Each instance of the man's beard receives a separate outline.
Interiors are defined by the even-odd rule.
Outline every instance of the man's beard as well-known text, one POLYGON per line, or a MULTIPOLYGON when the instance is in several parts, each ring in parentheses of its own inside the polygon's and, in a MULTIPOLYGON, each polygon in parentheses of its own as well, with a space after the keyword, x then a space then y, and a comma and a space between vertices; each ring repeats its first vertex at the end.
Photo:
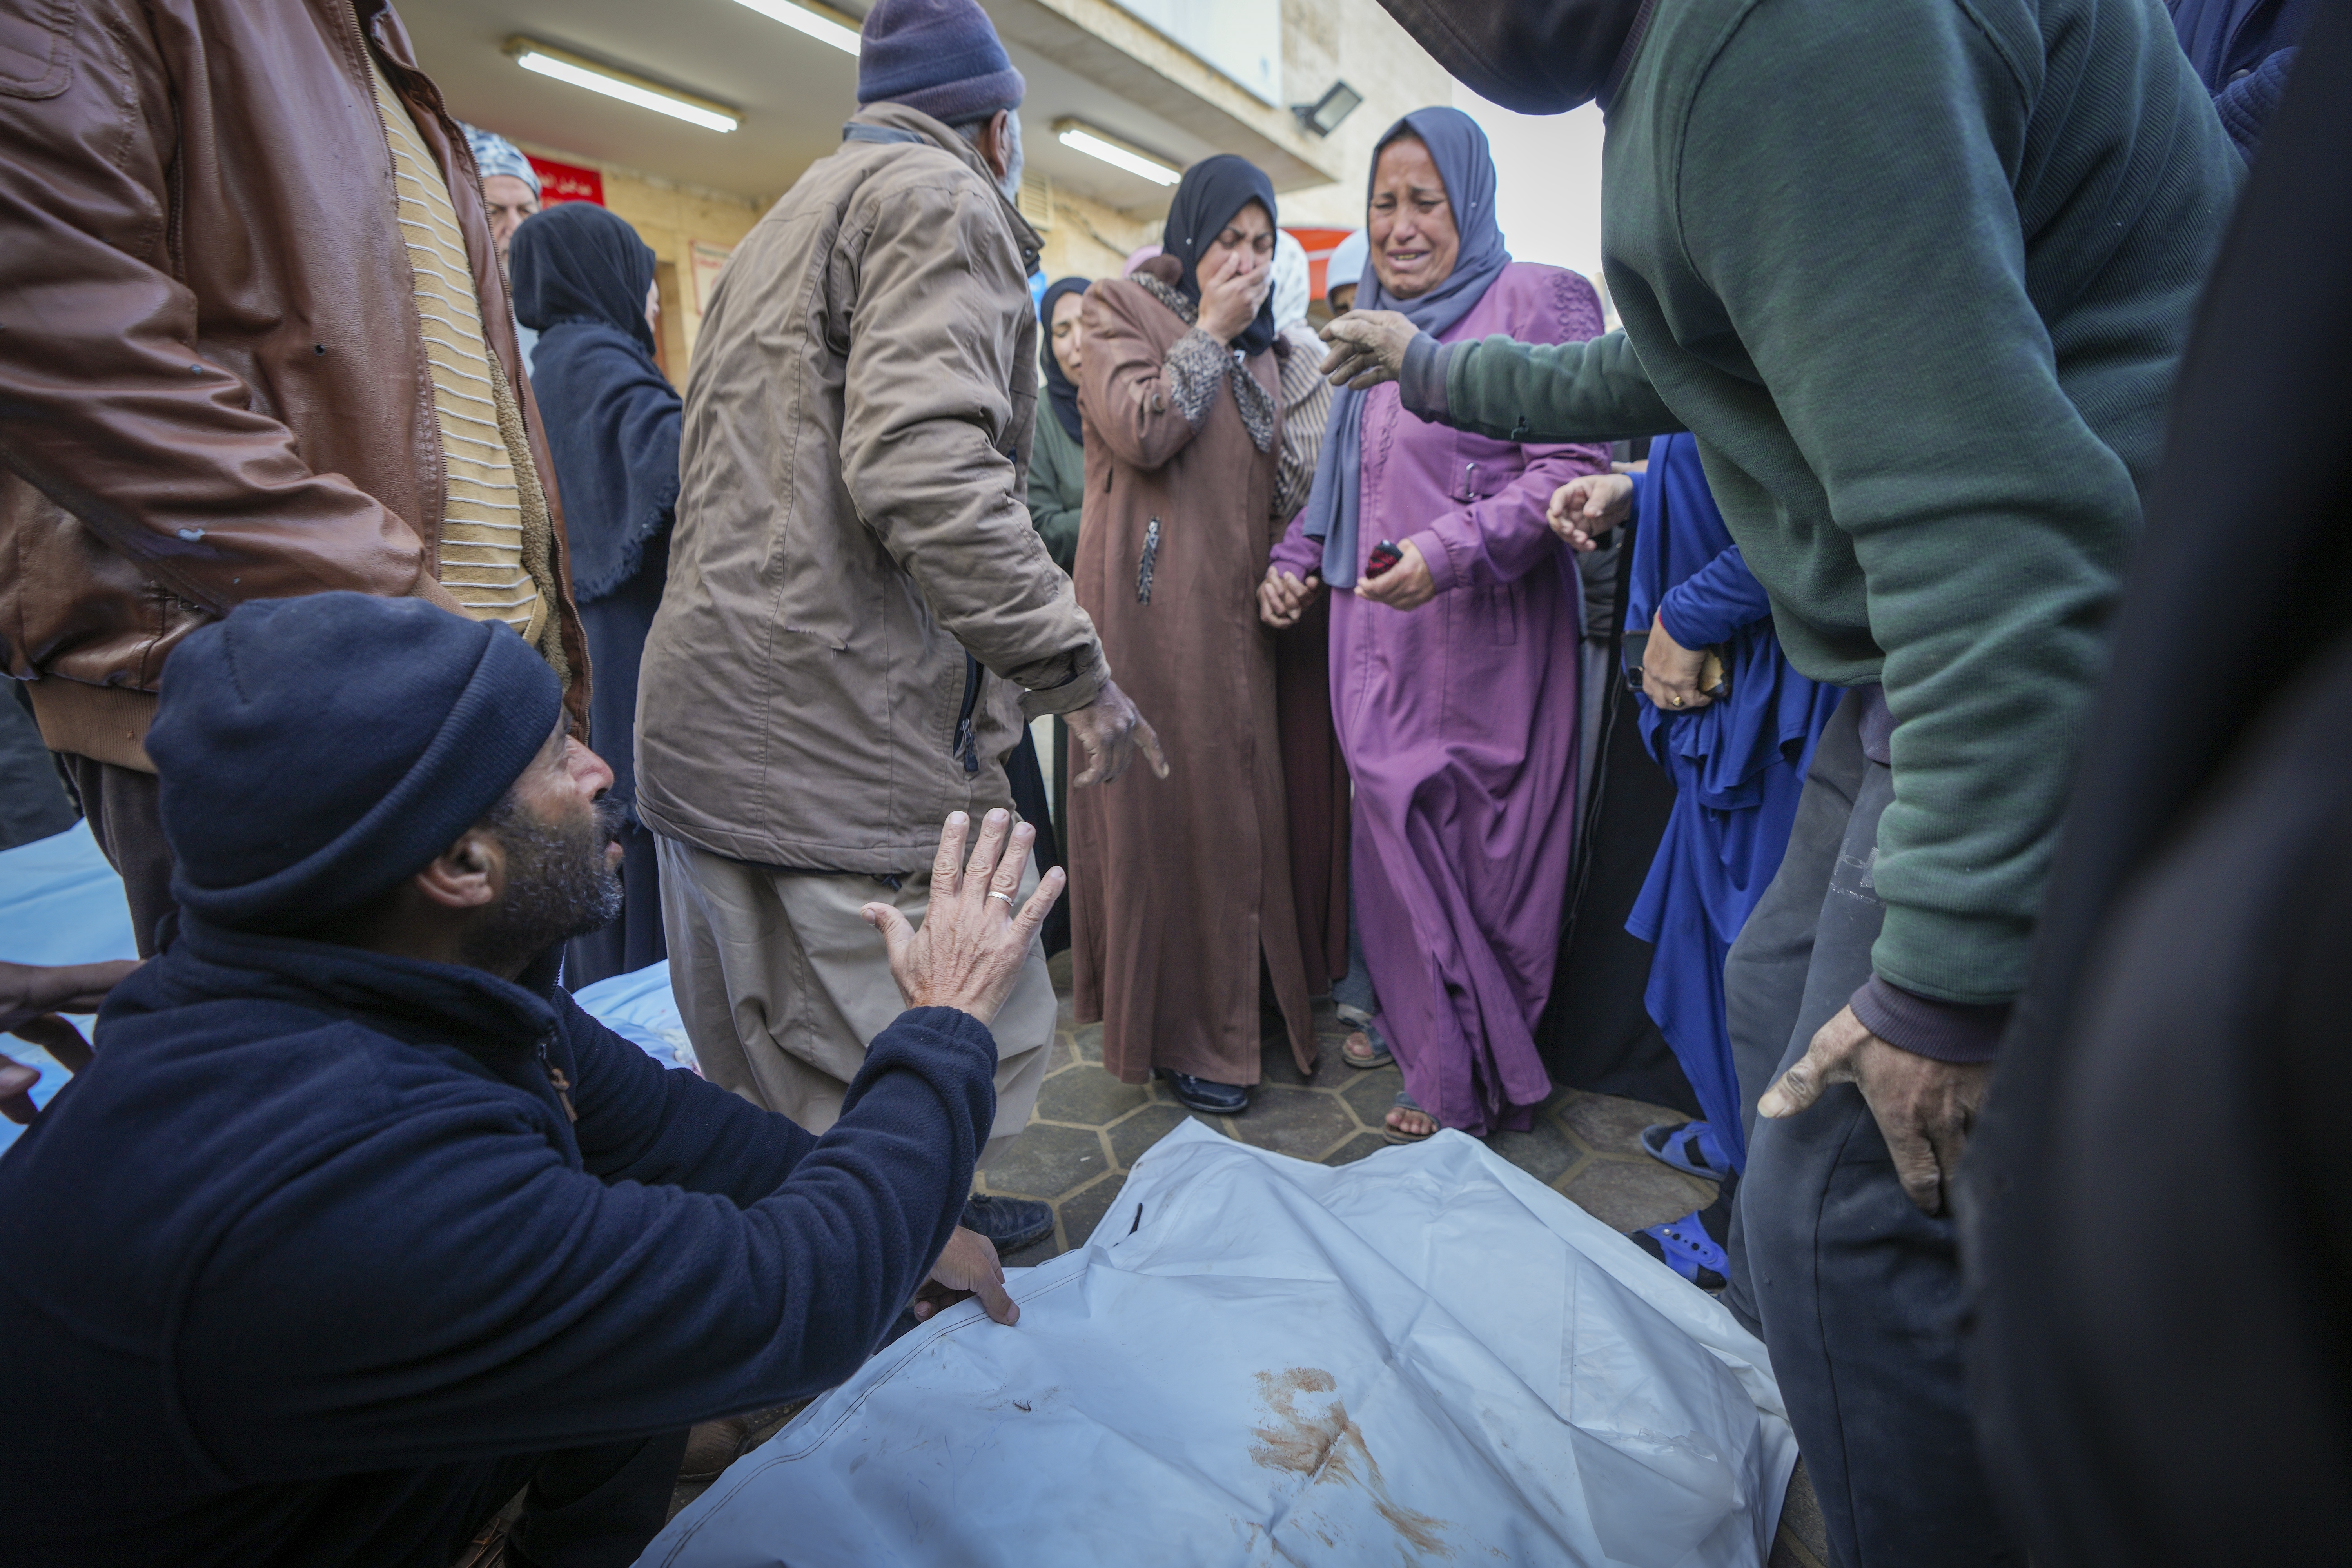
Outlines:
POLYGON ((516 974, 555 944, 602 929, 621 912, 625 892, 617 868, 607 862, 606 847, 617 837, 625 817, 622 805, 608 795, 574 820, 551 823, 511 795, 491 812, 488 824, 507 853, 507 896, 498 910, 467 933, 464 945, 467 963, 499 974, 516 974))

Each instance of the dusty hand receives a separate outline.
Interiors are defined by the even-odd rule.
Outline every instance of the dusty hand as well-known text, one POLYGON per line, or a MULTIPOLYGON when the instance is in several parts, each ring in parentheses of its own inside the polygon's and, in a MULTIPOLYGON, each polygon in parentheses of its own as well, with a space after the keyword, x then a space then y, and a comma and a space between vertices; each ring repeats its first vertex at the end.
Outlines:
POLYGON ((1323 588, 1320 576, 1312 574, 1303 580, 1288 571, 1270 566, 1265 579, 1255 591, 1262 622, 1277 630, 1295 626, 1323 588))
POLYGON ((1401 312, 1379 310, 1349 311, 1324 326, 1319 336, 1332 346, 1319 371, 1336 385, 1353 390, 1366 390, 1400 377, 1405 352, 1421 330, 1401 312))
POLYGON ((1073 786, 1109 783, 1126 770, 1139 747, 1157 776, 1165 779, 1169 772, 1154 731, 1115 682, 1107 681, 1092 704, 1065 715, 1066 724, 1086 750, 1087 765, 1070 779, 1073 786))
POLYGON ((988 1318, 1008 1327, 1018 1322, 1021 1310, 1005 1290, 1003 1271, 992 1242, 979 1233, 960 1226, 952 1234, 938 1262, 908 1309, 919 1322, 976 1293, 988 1318))
POLYGON ((1683 648, 1665 630, 1661 620, 1654 616, 1644 645, 1643 669, 1643 691, 1657 707, 1671 711, 1688 711, 1712 704, 1713 699, 1699 690, 1698 680, 1704 664, 1705 651, 1683 648))
POLYGON ((1804 1057, 1763 1094, 1758 1113, 1774 1119, 1795 1115, 1811 1107, 1829 1085, 1849 1082, 1858 1085, 1878 1124, 1906 1195, 1930 1215, 1943 1212, 1973 1122, 1989 1089, 1992 1065, 1945 1063, 1896 1047, 1869 1033, 1849 1007, 1842 1009, 1812 1039, 1804 1057))
POLYGON ((964 852, 969 819, 963 812, 950 813, 943 828, 924 921, 919 931, 888 904, 868 903, 859 912, 885 936, 891 971, 908 1007, 943 1006, 961 1009, 985 1024, 991 1022, 1023 973, 1034 935, 1063 889, 1066 878, 1059 867, 1047 871, 1029 900, 1015 912, 1014 902, 1036 831, 1025 822, 1007 830, 1011 814, 1001 808, 989 812, 967 862, 964 852))
POLYGON ((1271 267, 1256 265, 1256 258, 1247 250, 1236 250, 1230 253, 1211 276, 1202 278, 1197 325, 1220 343, 1229 343, 1250 325, 1265 299, 1271 281, 1271 267))
POLYGON ((1631 514, 1633 486, 1631 478, 1619 472, 1580 476, 1557 489, 1550 499, 1547 521, 1554 532, 1579 552, 1598 549, 1598 536, 1622 524, 1631 514))
POLYGON ((1415 543, 1409 540, 1401 543, 1401 560, 1379 577, 1360 579, 1355 590, 1359 596, 1400 611, 1410 611, 1421 607, 1435 596, 1437 589, 1427 563, 1415 543))

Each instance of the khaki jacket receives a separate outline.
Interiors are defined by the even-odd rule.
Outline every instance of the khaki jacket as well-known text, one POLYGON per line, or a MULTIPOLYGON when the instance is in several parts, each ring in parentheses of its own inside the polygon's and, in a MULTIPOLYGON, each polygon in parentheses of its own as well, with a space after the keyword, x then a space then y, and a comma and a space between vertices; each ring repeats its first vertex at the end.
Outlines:
POLYGON ((1002 766, 1027 718, 1090 704, 1109 676, 1094 627, 1034 529, 1023 496, 1038 394, 1035 321, 1026 281, 1039 243, 965 142, 943 124, 906 106, 882 102, 859 111, 841 149, 814 164, 734 251, 698 336, 684 407, 680 489, 666 594, 645 647, 637 719, 638 811, 656 830, 740 861, 887 876, 929 866, 947 812, 1011 805, 1002 766))
MULTIPOLYGON (((551 464, 525 378, 469 150, 385 0, 84 0, 72 5, 0 0, 0 658, 31 689, 50 746, 144 769, 143 737, 167 655, 184 636, 244 601, 344 589, 396 597, 437 576, 444 467, 407 248, 396 224, 391 152, 374 104, 365 52, 370 41, 441 167, 472 262, 483 321, 520 402, 550 512, 555 512, 551 464)), ((566 702, 585 728, 587 655, 563 569, 561 513, 554 513, 556 647, 574 678, 566 702)))

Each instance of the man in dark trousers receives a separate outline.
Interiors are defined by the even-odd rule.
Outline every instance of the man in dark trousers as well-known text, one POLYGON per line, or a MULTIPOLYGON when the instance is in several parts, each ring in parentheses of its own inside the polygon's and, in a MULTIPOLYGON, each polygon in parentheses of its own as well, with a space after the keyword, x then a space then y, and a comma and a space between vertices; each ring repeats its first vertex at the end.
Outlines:
POLYGON ((0 1162, 1 1471, 11 1479, 7 1559, 18 1564, 446 1564, 488 1516, 528 1484, 528 1509, 506 1560, 523 1568, 622 1568, 661 1526, 688 1424, 814 1393, 850 1374, 925 1280, 976 1289, 1000 1323, 1017 1318, 986 1243, 954 1231, 993 1111, 992 1016, 1017 978, 1060 877, 1014 910, 1030 834, 992 812, 966 860, 964 817, 949 818, 920 932, 886 906, 872 910, 909 1009, 878 1037, 824 1139, 686 1072, 666 1070, 583 1013, 552 981, 560 942, 604 917, 618 893, 605 764, 569 736, 557 674, 520 637, 419 602, 334 594, 247 605, 181 643, 148 733, 182 918, 175 942, 117 988, 101 1015, 99 1054, 0 1162))
POLYGON ((1840 1568, 1940 1568, 2019 1563, 1974 1456, 1959 1338, 1962 1293, 1947 1199, 2024 962, 2190 311, 2233 200, 2241 163, 2159 8, 2141 0, 1883 0, 1864 6, 1796 0, 1571 0, 1478 10, 1427 0, 1383 2, 1458 78, 1508 108, 1555 111, 1596 98, 1604 110, 1604 263, 1624 329, 1580 344, 1440 343, 1381 313, 1334 321, 1332 370, 1359 384, 1396 375, 1408 409, 1519 441, 1580 441, 1688 430, 1791 662, 1811 679, 1854 689, 1817 749, 1787 856, 1727 964, 1727 1013, 1760 1116, 1738 1204, 1740 1255, 1840 1568))

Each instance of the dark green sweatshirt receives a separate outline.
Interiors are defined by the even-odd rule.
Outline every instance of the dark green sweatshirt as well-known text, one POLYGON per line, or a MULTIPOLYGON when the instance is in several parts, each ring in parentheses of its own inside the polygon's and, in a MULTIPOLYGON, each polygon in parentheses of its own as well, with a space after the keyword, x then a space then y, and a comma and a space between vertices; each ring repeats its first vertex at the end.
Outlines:
POLYGON ((1544 443, 1691 430, 1729 528, 1772 600, 1778 635, 1804 674, 1841 685, 1883 684, 1893 719, 1894 800, 1882 820, 1874 879, 1888 911, 1873 959, 1884 981, 1939 1002, 1997 1003, 2014 996, 2127 554, 2158 454, 2168 388, 2239 179, 2239 161, 2154 0, 1662 0, 1605 111, 1604 268, 1624 330, 1588 342, 1532 347, 1496 337, 1455 346, 1442 368, 1445 418, 1493 436, 1544 443))

